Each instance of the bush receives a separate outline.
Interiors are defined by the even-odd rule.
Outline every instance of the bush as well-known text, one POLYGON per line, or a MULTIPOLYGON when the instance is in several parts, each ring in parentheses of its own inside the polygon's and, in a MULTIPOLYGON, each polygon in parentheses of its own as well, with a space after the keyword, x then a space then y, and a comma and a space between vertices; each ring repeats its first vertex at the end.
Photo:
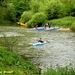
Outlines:
POLYGON ((73 22, 71 26, 71 30, 75 31, 75 22, 73 22))
POLYGON ((31 20, 27 23, 28 25, 28 27, 32 27, 37 25, 40 26, 45 23, 46 23, 47 19, 47 17, 44 13, 40 12, 35 14, 34 14, 31 20))
POLYGON ((50 22, 52 26, 58 26, 61 27, 59 26, 66 27, 71 27, 72 23, 75 21, 75 17, 68 16, 68 17, 61 18, 48 21, 50 22))
POLYGON ((27 27, 29 28, 34 27, 34 24, 33 19, 29 20, 27 23, 27 27))
POLYGON ((31 11, 27 11, 23 12, 22 16, 21 14, 20 22, 25 23, 31 19, 32 15, 33 15, 31 11))

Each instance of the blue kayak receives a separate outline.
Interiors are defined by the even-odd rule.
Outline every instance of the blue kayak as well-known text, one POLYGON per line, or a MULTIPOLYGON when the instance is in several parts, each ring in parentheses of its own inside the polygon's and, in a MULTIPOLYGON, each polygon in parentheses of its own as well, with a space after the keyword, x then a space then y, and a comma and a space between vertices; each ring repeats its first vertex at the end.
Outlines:
POLYGON ((46 42, 45 40, 43 43, 39 42, 33 44, 33 46, 39 46, 49 43, 51 41, 46 42))
POLYGON ((31 30, 45 30, 45 27, 38 27, 36 28, 31 28, 31 30))
POLYGON ((51 31, 60 29, 58 28, 60 27, 48 28, 42 27, 39 27, 35 28, 31 28, 31 30, 50 30, 51 31))

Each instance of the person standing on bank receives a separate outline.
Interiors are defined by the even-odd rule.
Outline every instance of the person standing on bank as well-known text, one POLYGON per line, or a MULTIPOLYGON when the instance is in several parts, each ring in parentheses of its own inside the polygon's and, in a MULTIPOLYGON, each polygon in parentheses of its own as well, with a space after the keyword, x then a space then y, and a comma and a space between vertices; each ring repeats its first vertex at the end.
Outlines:
POLYGON ((49 29, 51 27, 50 23, 48 23, 49 29))

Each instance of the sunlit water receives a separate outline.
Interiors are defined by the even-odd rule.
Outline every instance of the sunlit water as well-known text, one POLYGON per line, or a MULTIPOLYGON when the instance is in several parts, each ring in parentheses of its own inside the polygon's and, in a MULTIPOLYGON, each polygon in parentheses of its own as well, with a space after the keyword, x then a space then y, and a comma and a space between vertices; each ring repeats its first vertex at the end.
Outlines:
POLYGON ((20 39, 18 43, 18 47, 15 47, 14 50, 16 52, 20 54, 20 55, 24 55, 24 56, 28 57, 29 60, 40 67, 42 70, 42 71, 46 69, 46 68, 52 66, 50 65, 54 66, 58 65, 57 64, 61 66, 63 66, 67 65, 71 63, 75 64, 74 61, 75 63, 75 33, 73 32, 63 32, 59 31, 61 32, 57 31, 31 31, 33 30, 17 27, 5 27, 1 26, 0 29, 0 37, 2 37, 4 33, 7 37, 15 36, 16 38, 16 36, 20 37, 20 39), (35 43, 36 43, 36 39, 39 39, 40 37, 44 40, 50 40, 50 43, 40 46, 33 46, 30 44, 35 43), (32 46, 25 47, 25 44, 29 44, 32 46))

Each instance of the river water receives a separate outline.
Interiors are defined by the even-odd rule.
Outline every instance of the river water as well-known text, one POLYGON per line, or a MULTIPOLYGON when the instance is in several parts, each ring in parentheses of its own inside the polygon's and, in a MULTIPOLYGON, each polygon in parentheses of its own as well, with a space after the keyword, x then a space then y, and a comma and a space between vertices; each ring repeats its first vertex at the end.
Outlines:
MULTIPOLYGON (((13 51, 28 58, 28 60, 29 60, 40 67, 42 70, 42 72, 48 68, 52 65, 52 66, 56 66, 57 64, 61 66, 63 66, 67 65, 71 63, 74 64, 75 67, 75 34, 74 32, 66 31, 68 32, 58 31, 34 31, 29 29, 17 27, 12 27, 8 26, 4 27, 5 26, 0 26, 0 38, 3 37, 3 33, 7 38, 10 37, 14 36, 13 38, 17 38, 19 39, 17 44, 16 45, 15 47, 14 45, 14 49, 13 51), (38 39, 41 38, 44 40, 50 40, 50 43, 40 46, 34 47, 36 46, 32 46, 33 43, 36 43, 36 39, 38 39)), ((11 39, 13 40, 15 39, 11 39)))

